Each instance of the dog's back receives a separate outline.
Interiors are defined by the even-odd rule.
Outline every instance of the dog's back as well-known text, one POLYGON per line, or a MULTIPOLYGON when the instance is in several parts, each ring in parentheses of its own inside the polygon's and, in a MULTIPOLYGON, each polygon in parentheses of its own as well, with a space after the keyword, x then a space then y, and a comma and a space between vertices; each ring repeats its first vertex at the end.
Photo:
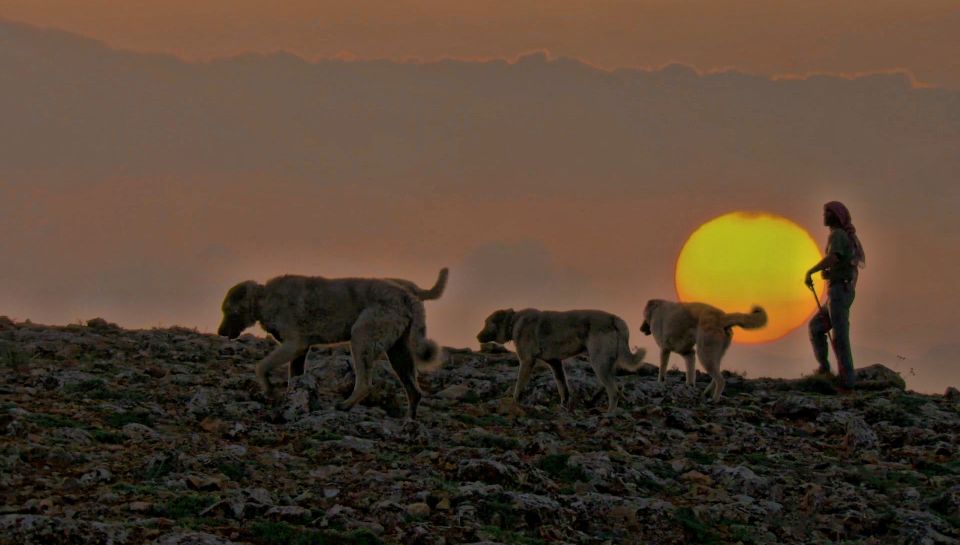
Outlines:
POLYGON ((261 312, 263 325, 286 335, 295 335, 314 343, 331 343, 349 340, 351 327, 363 311, 372 305, 381 305, 391 308, 398 318, 411 320, 418 304, 422 309, 422 303, 412 293, 400 286, 384 280, 359 278, 343 278, 331 279, 314 276, 284 275, 268 281, 265 286, 261 312))

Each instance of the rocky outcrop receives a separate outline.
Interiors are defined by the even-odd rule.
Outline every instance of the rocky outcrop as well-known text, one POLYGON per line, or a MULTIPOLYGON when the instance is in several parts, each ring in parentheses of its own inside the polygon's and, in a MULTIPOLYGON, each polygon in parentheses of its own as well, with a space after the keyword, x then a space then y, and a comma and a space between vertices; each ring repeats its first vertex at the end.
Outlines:
POLYGON ((839 394, 827 378, 810 377, 796 381, 729 376, 726 396, 716 405, 699 399, 707 378, 698 374, 697 389, 686 386, 682 373, 671 371, 665 384, 657 384, 655 371, 620 375, 623 397, 617 415, 605 415, 605 397, 585 359, 565 362, 575 401, 572 409, 561 407, 551 372, 538 368, 519 406, 509 399, 516 376, 516 357, 499 345, 446 351, 441 369, 420 375, 425 397, 417 422, 406 421, 404 393, 384 361, 375 368, 375 394, 348 413, 333 408, 352 388, 350 357, 342 346, 310 352, 305 376, 292 379, 280 401, 264 400, 253 377, 253 363, 269 351, 272 342, 247 335, 233 341, 183 328, 127 331, 102 319, 60 328, 0 319, 0 544, 152 544, 399 543, 585 543, 957 543, 960 518, 959 395, 928 396, 906 391, 901 377, 880 365, 857 370, 861 388, 839 394))

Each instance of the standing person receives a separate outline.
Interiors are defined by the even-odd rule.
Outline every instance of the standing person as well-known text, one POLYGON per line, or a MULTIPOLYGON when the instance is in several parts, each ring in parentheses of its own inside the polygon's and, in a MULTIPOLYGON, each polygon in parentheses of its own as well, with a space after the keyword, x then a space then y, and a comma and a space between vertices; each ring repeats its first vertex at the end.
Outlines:
POLYGON ((824 225, 831 228, 824 258, 805 274, 805 284, 812 288, 813 284, 812 275, 818 271, 827 282, 828 290, 825 306, 809 322, 810 337, 815 357, 819 364, 819 373, 830 373, 828 357, 829 350, 827 332, 832 329, 835 343, 839 379, 842 386, 849 388, 855 383, 853 360, 849 336, 849 320, 850 308, 854 300, 859 268, 865 265, 865 254, 846 206, 840 202, 832 201, 824 205, 823 214, 824 225))

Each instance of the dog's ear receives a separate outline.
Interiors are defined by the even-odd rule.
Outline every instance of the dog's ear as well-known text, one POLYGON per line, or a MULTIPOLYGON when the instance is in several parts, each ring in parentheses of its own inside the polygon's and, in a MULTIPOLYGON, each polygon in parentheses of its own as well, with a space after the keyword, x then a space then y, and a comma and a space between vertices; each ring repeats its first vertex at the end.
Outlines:
POLYGON ((231 304, 240 304, 248 295, 251 281, 245 281, 236 285, 229 290, 227 296, 227 301, 231 304))
POLYGON ((501 314, 498 321, 498 338, 505 342, 513 339, 513 328, 515 320, 516 311, 512 308, 500 310, 501 314))

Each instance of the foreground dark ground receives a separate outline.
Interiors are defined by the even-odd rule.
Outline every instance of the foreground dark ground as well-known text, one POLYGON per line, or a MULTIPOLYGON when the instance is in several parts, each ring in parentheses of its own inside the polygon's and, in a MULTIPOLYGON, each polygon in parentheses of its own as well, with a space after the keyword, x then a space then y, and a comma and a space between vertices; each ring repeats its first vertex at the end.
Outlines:
POLYGON ((647 543, 873 543, 956 544, 960 535, 960 402, 955 395, 930 396, 904 391, 902 379, 881 365, 860 370, 863 389, 837 396, 828 382, 812 378, 798 381, 729 377, 724 399, 718 405, 700 401, 697 390, 686 387, 677 371, 661 386, 650 371, 619 376, 624 395, 619 413, 608 419, 602 411, 605 399, 585 360, 567 361, 568 377, 580 403, 572 412, 561 409, 550 371, 539 368, 521 407, 505 401, 515 379, 516 359, 512 353, 450 350, 441 369, 420 375, 426 396, 417 422, 406 421, 403 391, 383 364, 375 379, 375 395, 349 413, 332 409, 353 387, 348 354, 340 347, 312 351, 306 375, 294 380, 280 404, 265 404, 253 379, 253 363, 269 349, 270 341, 249 336, 233 341, 181 328, 127 331, 100 320, 60 328, 0 320, 0 543, 197 544, 248 543, 260 544, 647 543))

